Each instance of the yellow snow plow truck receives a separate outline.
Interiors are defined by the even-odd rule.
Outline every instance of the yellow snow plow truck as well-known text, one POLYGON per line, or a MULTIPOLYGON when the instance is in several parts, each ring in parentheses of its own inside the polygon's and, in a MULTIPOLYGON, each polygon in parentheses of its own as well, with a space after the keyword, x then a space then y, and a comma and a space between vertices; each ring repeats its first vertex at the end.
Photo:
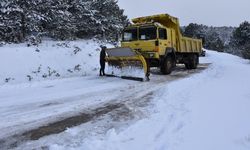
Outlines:
MULTIPOLYGON (((138 79, 142 80, 149 77, 150 67, 159 67, 163 75, 164 74, 170 74, 171 72, 178 63, 185 64, 186 69, 196 69, 199 62, 199 56, 202 51, 202 40, 198 39, 194 39, 182 36, 180 29, 178 18, 176 18, 167 14, 156 15, 143 17, 132 19, 133 24, 130 25, 123 30, 121 45, 121 47, 108 49, 106 50, 107 54, 106 62, 108 62, 109 66, 113 66, 117 68, 122 68, 126 66, 130 69, 134 66, 141 66, 144 74, 144 77, 138 79)), ((129 73, 133 74, 134 70, 129 73)))

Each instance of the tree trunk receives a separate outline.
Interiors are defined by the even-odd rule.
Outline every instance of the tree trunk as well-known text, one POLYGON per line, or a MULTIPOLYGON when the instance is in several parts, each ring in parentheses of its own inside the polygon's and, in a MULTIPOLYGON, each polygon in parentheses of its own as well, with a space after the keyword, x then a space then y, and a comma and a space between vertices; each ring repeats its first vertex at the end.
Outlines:
POLYGON ((23 13, 21 13, 21 32, 22 32, 20 36, 20 40, 23 41, 24 41, 24 40, 26 36, 26 21, 25 14, 23 13))

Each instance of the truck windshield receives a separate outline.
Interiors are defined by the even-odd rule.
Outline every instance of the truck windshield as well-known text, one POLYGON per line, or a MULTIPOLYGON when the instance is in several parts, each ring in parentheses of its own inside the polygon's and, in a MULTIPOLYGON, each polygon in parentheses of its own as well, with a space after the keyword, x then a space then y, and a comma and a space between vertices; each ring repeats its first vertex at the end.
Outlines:
POLYGON ((123 41, 132 41, 137 40, 137 28, 131 28, 129 29, 125 29, 123 33, 123 41))
POLYGON ((157 28, 153 26, 149 26, 151 27, 140 27, 139 32, 139 36, 140 40, 149 40, 156 39, 157 37, 157 28))

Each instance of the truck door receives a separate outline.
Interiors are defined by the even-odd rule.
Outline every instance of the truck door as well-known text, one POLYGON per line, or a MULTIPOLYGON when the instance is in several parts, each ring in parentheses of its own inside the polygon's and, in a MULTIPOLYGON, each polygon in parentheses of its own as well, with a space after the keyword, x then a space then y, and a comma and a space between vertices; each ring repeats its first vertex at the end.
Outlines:
POLYGON ((169 42, 168 38, 168 34, 166 29, 164 28, 158 28, 158 34, 159 38, 158 36, 159 40, 159 49, 160 55, 164 55, 165 53, 166 47, 168 47, 168 40, 169 42))

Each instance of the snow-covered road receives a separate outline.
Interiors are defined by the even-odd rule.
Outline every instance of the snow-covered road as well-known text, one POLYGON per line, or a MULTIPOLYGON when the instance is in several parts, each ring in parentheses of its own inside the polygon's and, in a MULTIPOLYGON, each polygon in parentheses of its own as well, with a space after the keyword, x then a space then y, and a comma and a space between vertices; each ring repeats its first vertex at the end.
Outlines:
MULTIPOLYGON (((96 109, 102 108, 116 103, 123 104, 118 106, 121 107, 125 104, 131 103, 137 103, 133 101, 141 101, 142 104, 133 104, 132 108, 135 105, 146 105, 145 102, 146 97, 152 95, 151 93, 162 87, 164 85, 171 81, 176 80, 180 78, 187 77, 193 73, 197 73, 206 68, 209 64, 203 64, 197 70, 189 71, 185 70, 183 66, 178 67, 176 71, 170 76, 156 75, 160 70, 155 70, 156 74, 152 74, 151 82, 142 82, 123 80, 116 78, 101 77, 95 76, 76 78, 72 78, 39 82, 28 83, 13 85, 5 85, 0 88, 0 96, 1 100, 0 113, 1 120, 0 127, 0 144, 5 147, 12 145, 18 145, 20 141, 22 141, 21 137, 29 133, 29 131, 35 130, 42 126, 69 118, 73 116, 77 116, 81 113, 88 111, 96 111, 96 109)), ((48 133, 50 132, 37 136, 35 139, 58 132, 48 133)), ((74 122, 68 126, 75 126, 74 122)), ((85 123, 86 121, 81 122, 85 123)))
POLYGON ((209 51, 205 61, 213 63, 209 68, 200 74, 195 75, 188 78, 167 84, 159 91, 153 94, 155 107, 151 116, 141 120, 121 131, 112 129, 103 136, 95 136, 81 142, 74 148, 74 146, 65 144, 56 144, 51 146, 52 149, 65 149, 70 148, 83 149, 107 149, 111 150, 120 149, 124 150, 131 149, 164 150, 215 150, 249 150, 250 148, 250 85, 250 65, 249 61, 227 54, 220 53, 209 51))
MULTIPOLYGON (((154 74, 150 82, 139 82, 122 80, 115 78, 101 78, 94 76, 46 81, 20 84, 16 85, 5 85, 0 87, 0 97, 1 101, 0 110, 0 145, 18 149, 40 149, 44 148, 53 149, 106 149, 110 150, 115 149, 166 149, 177 150, 187 149, 193 150, 197 149, 219 150, 224 149, 231 150, 250 149, 250 120, 249 116, 250 112, 250 66, 249 62, 234 56, 209 51, 207 57, 201 59, 202 64, 198 70, 194 71, 185 71, 181 65, 171 76, 165 76, 154 74), (79 119, 79 114, 88 115, 90 119, 82 124, 69 124, 62 133, 39 137, 38 140, 30 141, 17 136, 24 136, 26 131, 36 131, 39 127, 49 125, 54 126, 58 124, 50 124, 59 121, 64 121, 73 116, 78 116, 74 119, 79 119), (212 63, 209 68, 202 72, 208 65, 207 63, 212 63), (96 118, 93 114, 98 114, 96 118), (200 74, 193 74, 200 72, 200 74)), ((42 129, 48 131, 47 127, 42 129)))

